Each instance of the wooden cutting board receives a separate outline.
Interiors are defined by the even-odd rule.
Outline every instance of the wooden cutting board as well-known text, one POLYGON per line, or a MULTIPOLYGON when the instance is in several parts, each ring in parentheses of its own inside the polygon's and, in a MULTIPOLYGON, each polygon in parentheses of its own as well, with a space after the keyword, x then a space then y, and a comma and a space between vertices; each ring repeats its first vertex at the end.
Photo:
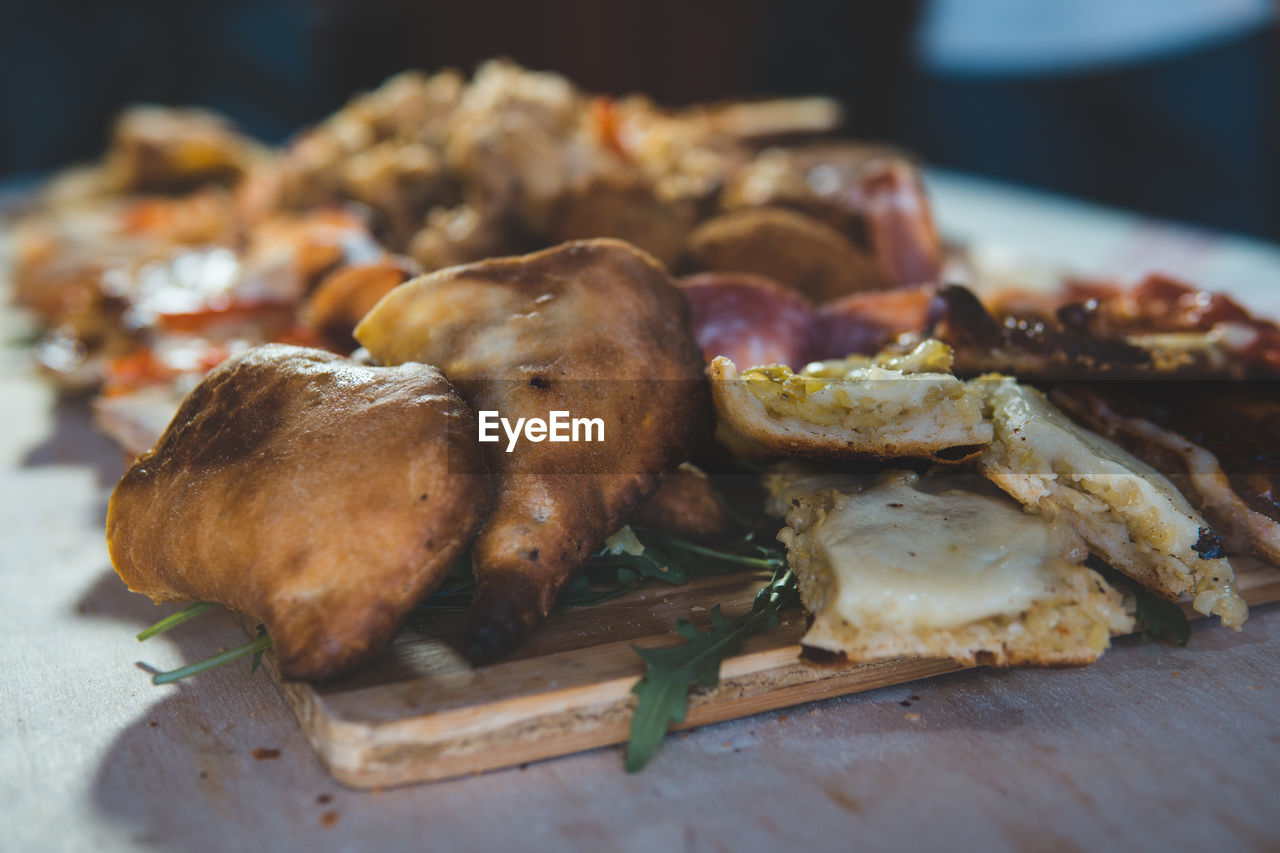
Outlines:
MULTIPOLYGON (((495 665, 473 669, 461 652, 462 616, 443 617, 432 636, 405 630, 383 657, 354 677, 322 685, 282 682, 269 654, 264 661, 326 767, 338 781, 353 787, 370 788, 436 780, 538 760, 625 741, 635 698, 629 692, 644 668, 631 646, 654 647, 681 642, 672 630, 677 619, 689 618, 700 627, 708 627, 710 609, 719 603, 727 616, 746 611, 768 574, 744 573, 700 578, 680 587, 645 586, 626 596, 594 607, 553 613, 517 654, 495 665)), ((819 699, 912 681, 965 668, 949 660, 905 658, 864 665, 817 665, 801 660, 799 641, 806 627, 799 608, 787 613, 776 629, 747 639, 741 652, 723 663, 719 687, 692 694, 684 727, 698 726, 819 699)), ((1280 600, 1280 572, 1252 561, 1236 559, 1240 591, 1250 605, 1280 600)))

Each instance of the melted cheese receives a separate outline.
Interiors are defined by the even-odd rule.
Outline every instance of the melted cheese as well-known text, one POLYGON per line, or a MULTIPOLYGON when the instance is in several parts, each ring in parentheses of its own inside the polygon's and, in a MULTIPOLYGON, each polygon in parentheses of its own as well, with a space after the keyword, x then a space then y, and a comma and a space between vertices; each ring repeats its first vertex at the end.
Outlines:
POLYGON ((933 494, 915 488, 915 475, 906 475, 861 493, 839 495, 813 534, 814 555, 833 575, 827 601, 848 624, 897 630, 950 629, 998 616, 1018 616, 1038 601, 1056 595, 1065 571, 1084 559, 1082 543, 1071 531, 1025 513, 1003 499, 954 490, 933 494))

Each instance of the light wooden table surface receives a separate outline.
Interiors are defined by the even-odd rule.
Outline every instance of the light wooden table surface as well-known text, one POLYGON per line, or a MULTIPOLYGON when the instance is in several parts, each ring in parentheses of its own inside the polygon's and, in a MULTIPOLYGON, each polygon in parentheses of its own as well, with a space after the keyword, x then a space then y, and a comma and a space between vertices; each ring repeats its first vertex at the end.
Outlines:
MULTIPOLYGON (((126 591, 109 569, 101 528, 107 493, 124 466, 117 450, 90 428, 84 405, 60 402, 31 375, 22 352, 6 347, 0 354, 0 574, 0 850, 225 849, 549 849, 564 850, 937 849, 1278 849, 1280 839, 1280 606, 1258 607, 1242 635, 1200 622, 1187 649, 1122 641, 1096 665, 1082 670, 973 671, 772 713, 673 736, 646 772, 628 777, 614 748, 475 777, 377 793, 346 791, 327 778, 269 680, 238 663, 177 686, 153 687, 140 663, 166 669, 244 640, 230 616, 212 615, 142 646, 131 635, 168 611, 126 591)), ((1042 260, 1067 256, 1080 270, 1132 270, 1164 259, 1211 285, 1248 290, 1252 303, 1280 310, 1280 251, 1263 245, 1207 237, 939 173, 932 184, 947 233, 1015 246, 1042 260)))

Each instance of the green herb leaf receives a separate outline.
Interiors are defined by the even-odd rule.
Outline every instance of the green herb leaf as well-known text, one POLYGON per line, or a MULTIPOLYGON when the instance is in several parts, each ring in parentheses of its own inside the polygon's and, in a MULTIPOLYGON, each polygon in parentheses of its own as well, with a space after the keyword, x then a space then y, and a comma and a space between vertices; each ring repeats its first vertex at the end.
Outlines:
MULTIPOLYGON (((773 551, 754 543, 748 534, 733 551, 720 550, 642 530, 623 529, 590 559, 581 575, 568 585, 555 604, 557 610, 594 605, 624 595, 643 582, 655 578, 670 584, 682 584, 697 576, 747 569, 777 569, 785 562, 773 551)), ((454 561, 442 586, 409 613, 409 626, 425 631, 430 630, 437 615, 468 611, 477 587, 468 554, 454 561)), ((259 667, 263 651, 272 644, 264 626, 259 626, 256 638, 247 644, 184 667, 156 675, 152 680, 158 684, 169 683, 203 672, 252 653, 251 675, 259 667)), ((214 608, 217 604, 197 603, 162 620, 139 634, 140 641, 159 634, 214 608)))
POLYGON ((779 612, 798 599, 795 575, 784 565, 777 568, 772 579, 757 595, 751 608, 747 613, 733 619, 726 619, 717 605, 711 612, 712 628, 701 632, 685 619, 676 623, 676 631, 689 642, 678 646, 656 649, 634 649, 646 664, 646 673, 631 689, 638 699, 631 723, 626 759, 627 772, 636 772, 645 766, 660 746, 670 725, 684 722, 689 692, 695 687, 711 688, 718 684, 720 663, 739 649, 746 638, 752 634, 776 626, 779 612))
MULTIPOLYGON (((253 655, 250 674, 251 676, 255 674, 260 665, 263 654, 265 651, 265 646, 255 651, 253 655)), ((259 639, 267 637, 265 626, 260 624, 258 627, 256 638, 259 639)))
POLYGON ((1183 610, 1177 603, 1165 601, 1155 596, 1145 589, 1135 584, 1135 624, 1142 643, 1160 639, 1169 639, 1182 646, 1186 646, 1190 638, 1190 625, 1183 610))
POLYGON ((242 657, 260 652, 272 644, 271 638, 263 630, 253 641, 192 664, 173 670, 156 674, 152 679, 154 684, 161 685, 171 683, 201 673, 242 657))
POLYGON ((137 634, 137 640, 143 641, 169 630, 218 606, 216 603, 199 602, 168 616, 137 634))

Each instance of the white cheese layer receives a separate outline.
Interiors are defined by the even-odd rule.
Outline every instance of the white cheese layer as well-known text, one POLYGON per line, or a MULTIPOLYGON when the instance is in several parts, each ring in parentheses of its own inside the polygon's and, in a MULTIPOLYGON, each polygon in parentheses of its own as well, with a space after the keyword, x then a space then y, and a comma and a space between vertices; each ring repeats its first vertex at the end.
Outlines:
POLYGON ((816 558, 833 573, 827 599, 842 619, 853 625, 901 630, 950 629, 1000 615, 1016 616, 1057 589, 1065 570, 1084 559, 1083 543, 1071 531, 1031 515, 999 498, 952 490, 935 494, 916 489, 914 475, 906 475, 866 491, 840 495, 812 535, 816 558))

